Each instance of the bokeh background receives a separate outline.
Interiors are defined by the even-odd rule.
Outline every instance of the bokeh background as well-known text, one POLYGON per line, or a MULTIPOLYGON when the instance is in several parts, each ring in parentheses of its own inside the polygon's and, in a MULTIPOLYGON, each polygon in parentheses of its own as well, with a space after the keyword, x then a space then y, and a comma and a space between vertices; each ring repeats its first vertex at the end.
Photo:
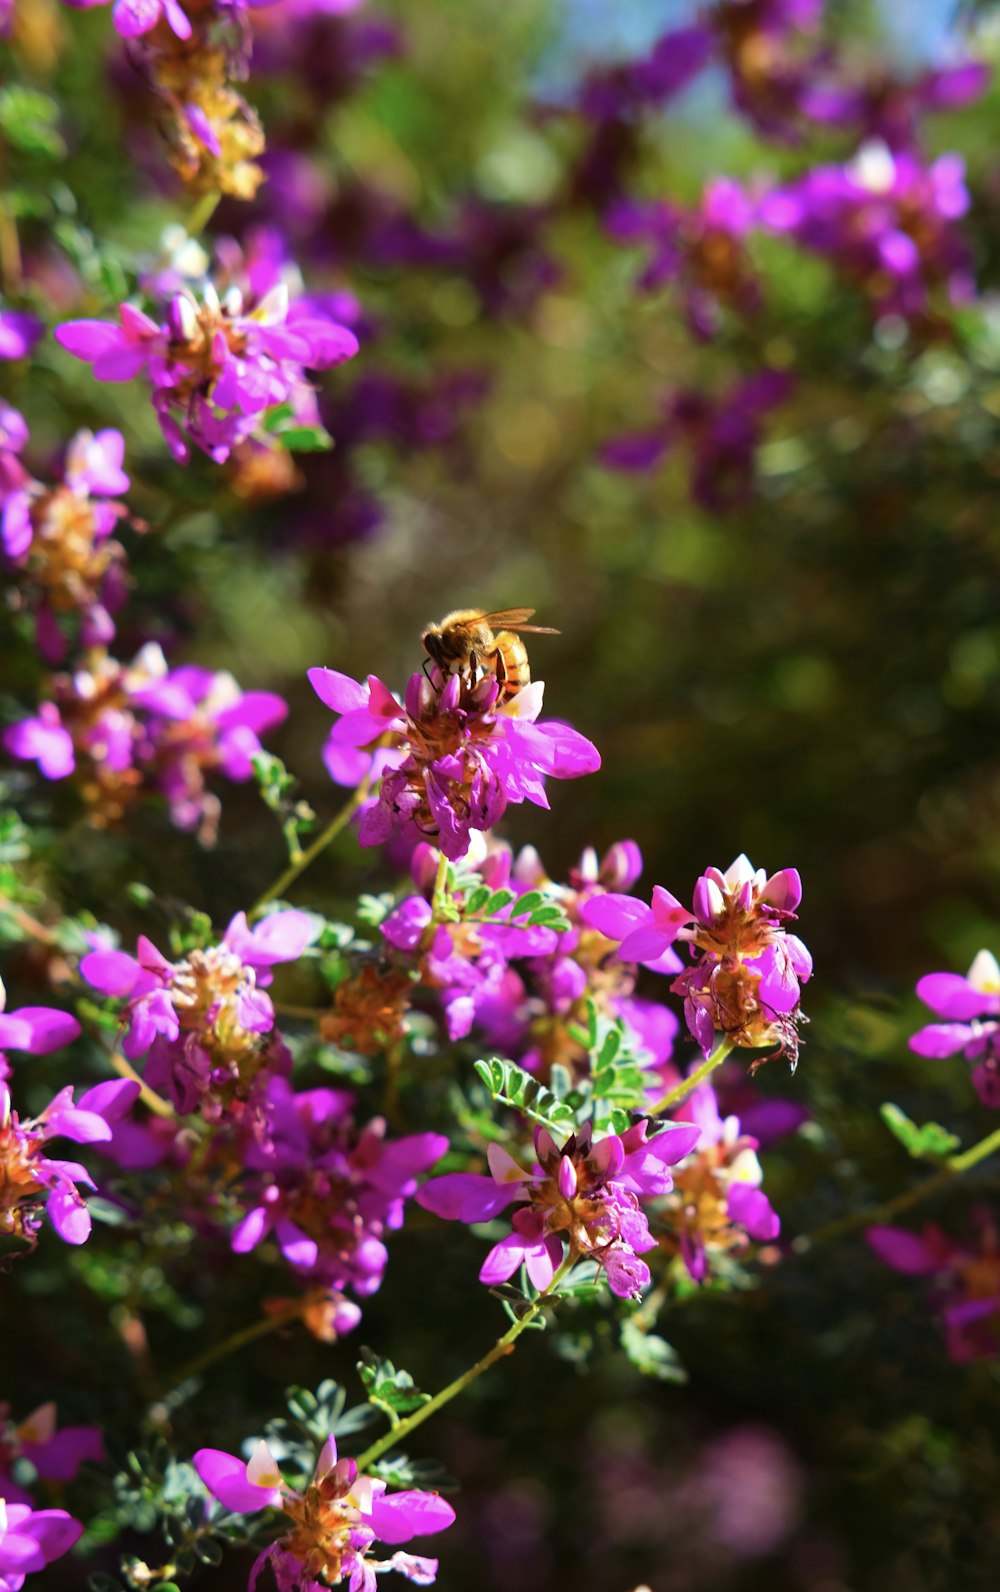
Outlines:
MULTIPOLYGON (((964 222, 978 294, 928 331, 881 319, 836 265, 764 236, 749 244, 762 302, 704 343, 691 336, 676 289, 637 293, 638 256, 610 238, 582 174, 590 127, 577 108, 581 82, 694 18, 689 4, 571 0, 373 0, 356 14, 285 19, 261 10, 249 92, 267 128, 273 174, 252 208, 224 203, 213 233, 280 224, 308 280, 350 288, 363 310, 362 356, 323 387, 334 452, 300 459, 301 489, 263 503, 234 496, 204 459, 183 473, 166 462, 153 419, 130 388, 99 387, 50 342, 13 401, 31 405, 34 437, 54 448, 70 421, 125 430, 141 513, 173 522, 139 546, 120 655, 153 632, 188 657, 289 697, 291 716, 271 742, 323 818, 338 800, 319 758, 328 719, 303 680, 314 663, 401 684, 420 663, 420 631, 453 606, 531 606, 562 634, 531 645, 549 714, 574 723, 602 749, 601 774, 551 791, 552 814, 512 810, 506 834, 537 846, 557 879, 587 846, 634 837, 654 881, 685 897, 701 870, 745 852, 768 871, 795 865, 806 885, 800 929, 817 957, 801 1068, 767 1067, 758 1088, 806 1106, 808 1122, 766 1152, 767 1183, 790 1238, 893 1195, 918 1175, 877 1117, 883 1099, 975 1139, 990 1127, 960 1064, 919 1062, 905 1047, 919 1014, 911 986, 929 968, 962 968, 996 936, 1000 866, 1000 236, 997 91, 920 124, 922 148, 964 154, 973 205, 964 222), (734 503, 713 511, 692 489, 690 448, 679 442, 652 472, 615 473, 600 458, 608 439, 651 425, 664 392, 725 390, 765 365, 792 375, 792 394, 764 416, 734 503)), ((689 1377, 685 1385, 644 1380, 621 1356, 609 1315, 580 1310, 560 1336, 528 1342, 413 1443, 462 1478, 458 1525, 442 1549, 442 1588, 612 1592, 970 1592, 1000 1577, 1000 1391, 994 1362, 951 1365, 920 1285, 885 1273, 856 1231, 801 1255, 775 1251, 742 1286, 691 1293, 660 1320, 689 1377)), ((49 302, 105 309, 114 259, 136 259, 178 216, 141 78, 113 42, 106 13, 20 0, 19 63, 64 105, 62 154, 18 154, 42 196, 22 229, 49 302)), ((178 1364, 227 1331, 248 1285, 166 1232, 159 1252, 114 1266, 101 1249, 24 1278, 5 1331, 20 1404, 42 1400, 54 1366, 77 1390, 76 1420, 135 1399, 102 1335, 109 1311, 123 1326, 141 1306, 152 1365, 178 1364)), ((281 835, 252 790, 227 791, 218 846, 206 852, 147 811, 112 833, 82 826, 71 793, 44 790, 32 810, 69 833, 55 880, 65 902, 127 926, 127 880, 225 917, 256 895, 282 867, 281 835)), ((769 139, 733 109, 726 73, 717 68, 632 128, 631 191, 690 205, 713 176, 762 185, 852 153, 842 128, 769 139)), ((445 1251, 416 1212, 358 1334, 433 1388, 463 1368, 499 1329, 497 1303, 471 1286, 480 1244, 455 1230, 445 1251)), ((826 6, 821 37, 853 70, 912 80, 972 36, 977 58, 992 59, 1000 25, 991 6, 847 1, 826 6)), ((175 1410, 178 1443, 234 1443, 251 1409, 276 1413, 288 1382, 351 1381, 355 1344, 314 1345, 267 1339, 213 1370, 210 1390, 175 1410)), ((346 834, 303 882, 295 900, 334 912, 393 879, 346 834)), ((3 662, 4 709, 32 691, 36 664, 12 643, 3 662)), ((965 1188, 937 1201, 933 1217, 960 1227, 970 1198, 965 1188)), ((195 1585, 241 1587, 246 1567, 228 1563, 195 1585)), ((70 1588, 74 1571, 56 1564, 36 1584, 70 1588)), ((977 1198, 997 1194, 988 1166, 977 1179, 977 1198)))

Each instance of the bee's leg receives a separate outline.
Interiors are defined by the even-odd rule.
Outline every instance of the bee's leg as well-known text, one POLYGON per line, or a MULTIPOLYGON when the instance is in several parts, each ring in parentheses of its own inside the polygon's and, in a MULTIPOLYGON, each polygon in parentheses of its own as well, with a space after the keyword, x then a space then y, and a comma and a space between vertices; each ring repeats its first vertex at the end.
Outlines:
POLYGON ((422 672, 429 683, 433 683, 429 671, 432 661, 429 656, 424 659, 422 666, 422 672))
POLYGON ((508 676, 505 658, 503 652, 500 648, 496 648, 489 656, 488 660, 491 671, 498 683, 499 691, 499 700, 503 701, 509 693, 508 686, 508 676))

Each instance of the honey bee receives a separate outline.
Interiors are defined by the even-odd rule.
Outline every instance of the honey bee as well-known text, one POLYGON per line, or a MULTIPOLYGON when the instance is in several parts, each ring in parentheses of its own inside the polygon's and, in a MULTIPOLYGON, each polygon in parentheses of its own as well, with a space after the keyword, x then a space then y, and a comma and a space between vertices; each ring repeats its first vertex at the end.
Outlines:
POLYGON ((527 624, 536 610, 527 608, 489 612, 473 609, 452 611, 436 624, 429 625, 420 639, 430 659, 444 675, 459 674, 473 683, 480 671, 495 676, 500 689, 499 702, 508 701, 531 681, 526 647, 515 632, 538 634, 558 634, 558 630, 527 624))

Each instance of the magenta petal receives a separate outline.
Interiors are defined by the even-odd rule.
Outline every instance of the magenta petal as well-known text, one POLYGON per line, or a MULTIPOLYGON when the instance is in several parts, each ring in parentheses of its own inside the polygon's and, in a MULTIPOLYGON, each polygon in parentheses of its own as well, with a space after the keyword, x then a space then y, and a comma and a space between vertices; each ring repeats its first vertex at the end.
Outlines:
POLYGON ((427 1181, 415 1196, 418 1205, 446 1220, 459 1220, 468 1223, 490 1220, 519 1196, 520 1185, 515 1182, 500 1186, 490 1177, 467 1173, 450 1173, 427 1181))
POLYGON ((525 1257, 526 1242, 518 1233, 512 1233, 502 1240, 491 1249, 482 1265, 479 1275, 480 1282, 492 1285, 507 1281, 518 1269, 525 1257))
POLYGON ((63 1188, 55 1188, 46 1202, 46 1209, 53 1226, 64 1241, 73 1245, 82 1245, 90 1235, 92 1226, 91 1217, 86 1205, 79 1196, 63 1188))
POLYGON ((412 1491, 374 1497, 372 1501, 371 1525, 378 1539, 389 1544, 401 1543, 417 1536, 433 1534, 449 1527, 455 1521, 455 1512, 448 1502, 436 1494, 412 1491))
POLYGON ((46 1116, 52 1136, 62 1136, 78 1143, 86 1143, 108 1141, 112 1136, 111 1129, 104 1119, 93 1112, 72 1107, 68 1107, 54 1110, 46 1116))
POLYGON ((308 671, 308 679, 313 689, 325 705, 338 714, 367 709, 369 697, 367 688, 341 672, 326 667, 314 667, 308 671))
POLYGON ((70 353, 84 360, 91 361, 119 346, 122 341, 122 330, 113 324, 97 320, 80 320, 62 324, 54 329, 55 340, 70 353))
POLYGON ((990 1009, 990 1002, 988 997, 973 988, 965 977, 949 972, 928 974, 920 979, 916 987, 917 996, 936 1014, 953 1020, 966 1021, 990 1009))
POLYGON ((247 1464, 238 1457, 219 1450, 205 1448, 195 1452, 193 1464, 204 1485, 226 1508, 237 1513, 251 1513, 266 1507, 277 1507, 280 1503, 280 1488, 261 1488, 247 1480, 247 1464))
POLYGON ((73 1479, 82 1463, 87 1460, 100 1461, 106 1457, 101 1431, 95 1427, 65 1427, 54 1434, 47 1443, 24 1442, 21 1449, 44 1479, 58 1481, 73 1479))
POLYGON ((268 1230, 268 1213, 264 1207, 257 1207, 249 1212, 235 1227, 231 1236, 231 1247, 235 1253, 248 1253, 257 1246, 268 1230))
POLYGON ((127 953, 117 950, 89 952, 80 962, 80 972, 84 979, 102 994, 114 998, 128 998, 142 974, 139 963, 127 953))
POLYGON ((967 1024, 959 1023, 930 1024, 916 1032, 908 1041, 909 1048, 915 1053, 926 1057, 941 1058, 952 1056, 963 1049, 973 1037, 975 1031, 967 1024))
POLYGON ((702 1128, 697 1122, 669 1124, 666 1129, 654 1135, 644 1146, 645 1153, 654 1157, 667 1165, 674 1165, 695 1149, 702 1135, 702 1128))
POLYGON ((539 1243, 525 1250, 525 1263, 529 1279, 536 1289, 543 1291, 549 1287, 557 1270, 563 1259, 563 1250, 561 1241, 556 1235, 548 1235, 539 1243))
POLYGON ((746 1182, 734 1182, 728 1191, 727 1212, 732 1220, 744 1226, 751 1237, 759 1241, 773 1240, 780 1234, 780 1221, 765 1194, 758 1188, 746 1182))
POLYGON ((28 1024, 30 1031, 29 1043, 14 1047, 23 1049, 32 1054, 47 1054, 75 1040, 81 1032, 81 1025, 71 1014, 48 1008, 25 1007, 12 1014, 19 1021, 28 1024))
POLYGON ((611 940, 622 940, 633 931, 653 920, 651 908, 639 900, 623 894, 609 893, 584 902, 581 912, 582 919, 588 926, 596 929, 611 940))
POLYGON ((865 1236, 870 1247, 883 1262, 899 1272, 914 1275, 926 1274, 937 1269, 937 1262, 925 1240, 910 1231, 883 1225, 876 1225, 867 1229, 865 1236))
POLYGON ((79 1109, 99 1116, 109 1123, 123 1118, 140 1095, 141 1087, 138 1081, 132 1079, 116 1078, 94 1086, 83 1094, 78 1102, 79 1109))
POLYGON ((625 937, 619 948, 619 954, 623 961, 648 962, 657 961, 669 947, 675 934, 670 928, 650 923, 649 925, 636 929, 625 937))

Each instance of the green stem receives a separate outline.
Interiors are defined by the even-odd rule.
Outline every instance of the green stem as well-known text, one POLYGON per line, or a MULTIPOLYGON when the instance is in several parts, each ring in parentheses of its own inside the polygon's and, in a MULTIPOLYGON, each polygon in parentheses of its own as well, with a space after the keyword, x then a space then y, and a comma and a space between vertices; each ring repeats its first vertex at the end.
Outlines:
POLYGON ((204 195, 197 201, 186 224, 187 233, 189 238, 196 238, 208 224, 221 200, 222 195, 216 191, 204 195))
POLYGON ((832 1221, 811 1234, 801 1235, 793 1242, 795 1253, 805 1253, 820 1244, 844 1235, 858 1228, 883 1223, 944 1189, 958 1176, 975 1166, 1000 1149, 1000 1128, 968 1149, 948 1158, 934 1174, 920 1183, 876 1207, 852 1213, 832 1221))
POLYGON ((497 1361, 511 1352, 517 1339, 536 1317, 575 1264, 576 1257, 571 1251, 556 1272, 548 1287, 480 1360, 365 1450, 356 1461, 360 1473, 364 1473, 386 1451, 407 1437, 417 1427, 467 1388, 497 1361))
POLYGON ((358 787, 347 804, 340 810, 312 844, 297 859, 293 860, 270 888, 261 895, 248 914, 250 920, 259 917, 265 906, 273 900, 282 896, 287 889, 311 864, 346 826, 368 794, 369 783, 366 778, 358 787))
POLYGON ((447 880, 448 860, 442 850, 439 856, 432 897, 432 905, 435 919, 448 900, 446 890, 447 880))
POLYGON ((702 1064, 691 1074, 664 1095, 651 1110, 651 1115, 659 1115, 682 1101, 727 1058, 734 1046, 728 1035, 723 1034, 715 1048, 702 1064))

